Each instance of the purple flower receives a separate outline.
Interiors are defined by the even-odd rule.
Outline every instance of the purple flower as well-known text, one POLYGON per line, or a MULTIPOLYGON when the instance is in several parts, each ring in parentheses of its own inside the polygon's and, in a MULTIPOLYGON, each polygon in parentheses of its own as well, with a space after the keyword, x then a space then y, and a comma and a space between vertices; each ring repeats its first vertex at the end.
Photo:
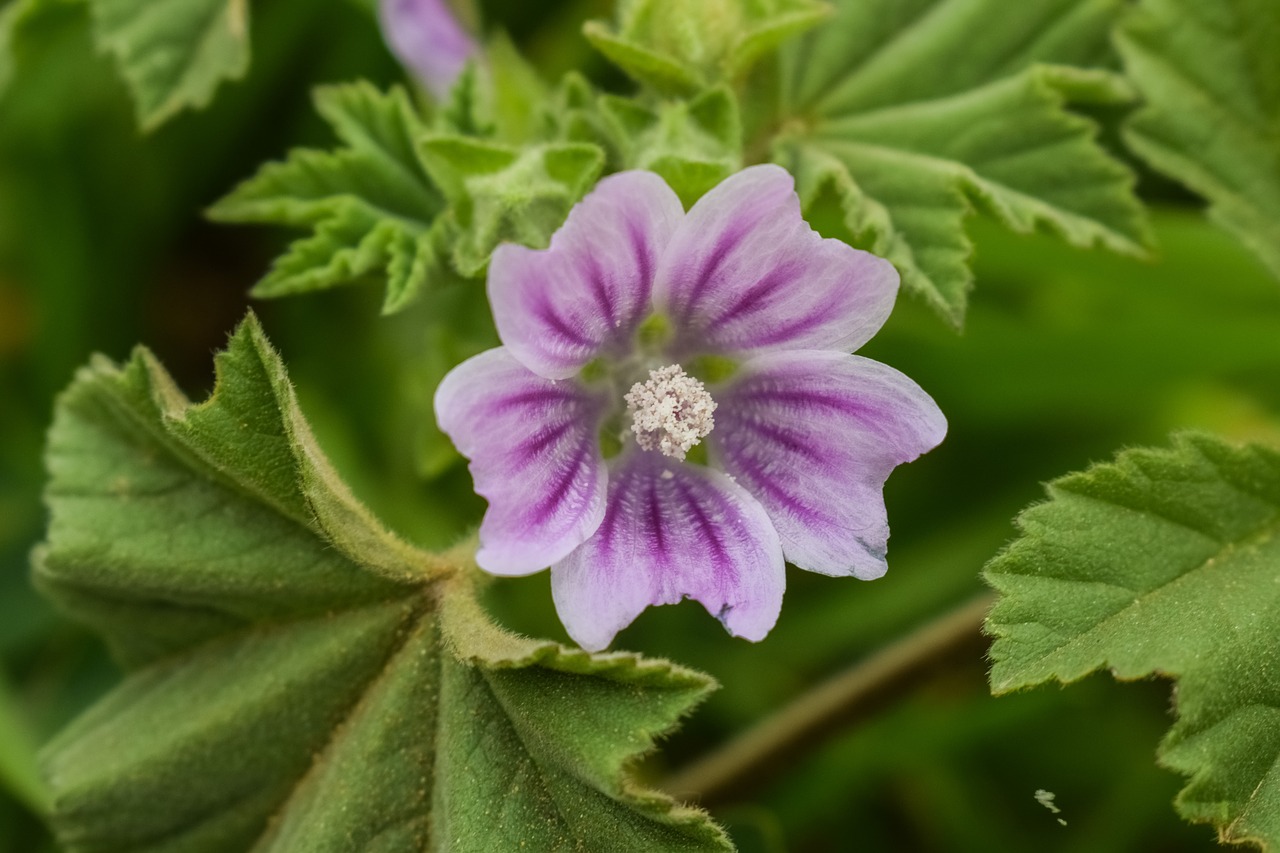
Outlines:
POLYGON ((470 58, 477 52, 477 44, 455 17, 446 0, 380 0, 379 12, 384 37, 402 63, 413 71, 423 85, 439 100, 445 97, 470 58))
POLYGON ((503 346, 480 354, 446 375, 434 399, 439 423, 470 462, 477 491, 489 501, 476 558, 481 568, 498 575, 525 575, 550 565, 554 602, 567 631, 586 650, 602 649, 646 607, 695 598, 734 635, 759 641, 777 621, 785 584, 784 560, 822 574, 873 579, 884 574, 888 528, 881 488, 893 468, 936 446, 945 435, 946 421, 932 399, 904 374, 851 353, 878 330, 890 312, 899 286, 896 270, 883 259, 820 236, 804 222, 789 173, 766 164, 735 173, 685 212, 673 191, 654 173, 635 171, 608 176, 574 209, 545 251, 505 244, 493 254, 487 288, 503 346))

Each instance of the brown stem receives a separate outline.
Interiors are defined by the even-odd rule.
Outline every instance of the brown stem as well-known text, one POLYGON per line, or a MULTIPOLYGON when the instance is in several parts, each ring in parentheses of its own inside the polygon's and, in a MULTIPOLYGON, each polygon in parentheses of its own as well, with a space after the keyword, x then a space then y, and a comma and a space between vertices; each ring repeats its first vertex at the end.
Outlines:
POLYGON ((795 765, 798 756, 838 732, 906 696, 931 675, 937 666, 963 653, 974 653, 986 643, 979 630, 994 598, 988 592, 969 601, 814 688, 710 754, 675 772, 662 787, 679 799, 698 802, 709 807, 739 800, 782 770, 795 765))

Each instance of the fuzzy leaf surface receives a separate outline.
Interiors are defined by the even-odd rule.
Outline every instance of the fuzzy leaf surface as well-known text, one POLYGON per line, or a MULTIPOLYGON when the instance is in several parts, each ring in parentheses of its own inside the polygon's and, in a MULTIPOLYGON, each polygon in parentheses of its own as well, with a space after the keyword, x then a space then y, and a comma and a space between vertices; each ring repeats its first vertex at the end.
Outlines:
POLYGON ((667 101, 654 108, 635 99, 605 95, 601 99, 601 111, 607 126, 612 147, 621 153, 621 168, 650 170, 662 176, 688 209, 699 197, 742 167, 742 132, 737 101, 727 86, 710 90, 688 101, 667 101))
POLYGON ((1280 452, 1263 446, 1236 447, 1206 435, 1182 435, 1169 450, 1136 449, 1121 453, 1117 460, 1049 483, 1049 501, 1023 512, 1018 521, 1022 536, 986 568, 986 579, 1001 595, 987 622, 993 637, 992 692, 1002 693, 1052 680, 1071 682, 1104 667, 1123 680, 1164 674, 1177 680, 1177 721, 1159 748, 1161 763, 1191 778, 1176 801, 1179 812, 1191 821, 1214 823, 1224 841, 1280 848, 1280 595, 1280 452))
POLYGON ((1103 246, 1123 253, 1142 254, 1148 238, 1144 213, 1132 191, 1132 175, 1095 141, 1095 123, 1067 109, 1072 105, 1106 106, 1126 102, 1132 95, 1122 78, 1096 67, 1108 61, 1108 34, 1123 5, 1122 0, 1034 0, 1015 4, 989 0, 837 0, 837 18, 783 49, 783 106, 774 126, 773 159, 794 171, 809 215, 819 219, 824 204, 838 211, 842 238, 888 258, 899 268, 904 284, 955 325, 962 324, 972 279, 964 220, 977 208, 1022 233, 1041 227, 1078 246, 1103 246))
POLYGON ((448 216, 443 220, 453 235, 452 265, 464 276, 471 277, 482 274, 494 249, 504 240, 543 249, 576 202, 592 187, 604 167, 604 152, 591 143, 549 143, 520 148, 458 134, 435 134, 427 136, 420 147, 423 161, 449 202, 448 216))
POLYGON ((788 39, 824 21, 831 13, 830 5, 816 0, 727 0, 711 3, 688 3, 677 0, 626 0, 620 4, 616 29, 600 22, 589 22, 583 30, 588 39, 604 55, 634 79, 662 93, 691 95, 703 88, 741 77, 757 60, 775 50, 788 39))
POLYGON ((253 290, 255 296, 267 298, 303 293, 360 281, 369 276, 386 277, 385 313, 394 313, 409 303, 431 280, 443 274, 444 224, 439 218, 445 200, 416 153, 417 139, 426 132, 402 88, 383 93, 364 82, 316 89, 315 106, 344 145, 335 151, 294 150, 285 161, 268 164, 209 209, 210 218, 220 221, 287 225, 312 229, 311 235, 294 242, 253 290))
POLYGON ((139 125, 151 131, 180 111, 207 105, 222 82, 243 77, 249 66, 249 0, 90 0, 98 46, 114 57, 134 99, 139 125))
POLYGON ((1209 199, 1211 216, 1238 237, 1262 258, 1273 274, 1280 278, 1280 64, 1275 53, 1280 42, 1280 4, 1265 0, 1143 0, 1120 29, 1118 41, 1127 72, 1147 102, 1127 126, 1126 139, 1133 150, 1154 167, 1209 199))
POLYGON ((623 653, 596 655, 503 633, 480 610, 467 553, 421 553, 389 533, 351 496, 316 445, 277 355, 251 317, 218 357, 218 384, 208 401, 192 405, 145 349, 121 367, 99 358, 81 372, 58 404, 48 450, 50 531, 35 560, 36 582, 59 606, 101 631, 128 671, 125 681, 54 739, 41 758, 52 789, 52 825, 70 851, 421 851, 564 850, 709 851, 728 849, 723 834, 702 814, 634 785, 623 767, 702 698, 712 685, 705 675, 623 653))

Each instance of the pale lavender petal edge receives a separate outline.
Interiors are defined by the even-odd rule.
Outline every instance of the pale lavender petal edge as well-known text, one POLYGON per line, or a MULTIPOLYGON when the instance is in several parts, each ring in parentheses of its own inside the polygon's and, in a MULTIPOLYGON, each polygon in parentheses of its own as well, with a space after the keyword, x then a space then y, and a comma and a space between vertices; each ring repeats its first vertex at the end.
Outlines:
POLYGON ((739 171, 710 191, 693 206, 672 238, 660 267, 654 300, 678 331, 672 354, 681 355, 709 350, 738 354, 783 349, 831 349, 847 352, 858 348, 876 333, 892 311, 900 276, 890 262, 834 239, 824 239, 804 221, 791 174, 777 165, 765 164, 739 171))
POLYGON ((859 356, 825 351, 794 351, 757 356, 744 363, 737 375, 713 391, 717 399, 716 428, 707 440, 712 461, 725 470, 762 503, 782 540, 787 559, 800 568, 824 574, 872 579, 884 575, 889 531, 882 485, 896 466, 914 459, 941 443, 946 433, 946 419, 932 398, 910 379, 891 367, 859 356))
POLYGON ((734 635, 755 641, 762 639, 777 621, 785 587, 785 565, 780 541, 761 505, 721 472, 673 460, 656 453, 632 451, 611 463, 608 503, 604 519, 594 535, 551 569, 553 599, 561 619, 571 637, 589 652, 603 649, 648 606, 676 603, 687 597, 698 601, 734 635))
POLYGON ((480 547, 475 557, 480 568, 497 575, 523 575, 541 570, 566 556, 593 534, 603 518, 607 485, 607 469, 599 447, 598 430, 607 401, 572 381, 551 381, 530 372, 501 347, 477 355, 454 368, 441 382, 434 399, 437 422, 469 462, 477 493, 490 502, 479 530, 480 547))
POLYGON ((385 39, 398 58, 437 100, 445 98, 468 61, 477 51, 477 44, 459 22, 445 0, 379 0, 379 17, 385 39))
POLYGON ((511 244, 500 245, 490 261, 488 292, 500 338, 516 358, 534 372, 552 379, 572 376, 586 364, 605 353, 621 356, 628 352, 638 325, 652 310, 651 295, 656 268, 670 238, 684 214, 679 199, 662 178, 652 172, 630 171, 605 177, 572 211, 544 251, 511 244))

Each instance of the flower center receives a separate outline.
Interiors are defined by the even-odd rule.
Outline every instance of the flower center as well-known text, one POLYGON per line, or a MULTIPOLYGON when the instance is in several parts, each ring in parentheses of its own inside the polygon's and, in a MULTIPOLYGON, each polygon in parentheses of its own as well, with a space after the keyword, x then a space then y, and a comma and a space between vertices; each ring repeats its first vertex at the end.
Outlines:
POLYGON ((689 450, 711 432, 714 426, 713 414, 717 405, 701 381, 686 374, 679 364, 651 370, 647 381, 635 383, 625 397, 637 443, 644 450, 656 450, 667 456, 683 460, 689 450))

